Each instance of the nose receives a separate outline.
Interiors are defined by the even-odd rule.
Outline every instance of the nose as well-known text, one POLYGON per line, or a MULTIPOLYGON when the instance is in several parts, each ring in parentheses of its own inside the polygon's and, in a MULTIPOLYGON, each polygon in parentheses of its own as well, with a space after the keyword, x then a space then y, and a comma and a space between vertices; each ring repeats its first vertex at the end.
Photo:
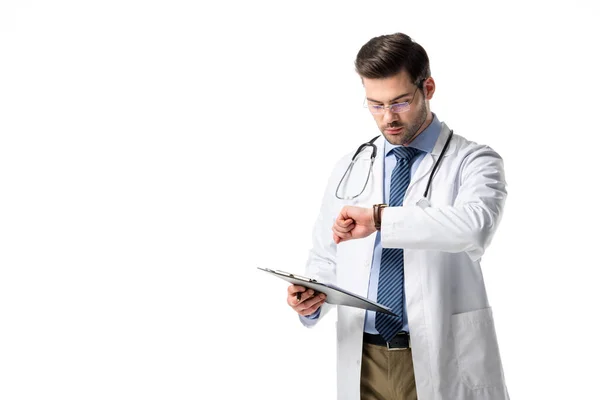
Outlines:
POLYGON ((384 111, 383 118, 383 122, 387 124, 391 123, 392 122, 397 121, 399 120, 399 116, 398 113, 393 113, 390 108, 385 108, 384 111))

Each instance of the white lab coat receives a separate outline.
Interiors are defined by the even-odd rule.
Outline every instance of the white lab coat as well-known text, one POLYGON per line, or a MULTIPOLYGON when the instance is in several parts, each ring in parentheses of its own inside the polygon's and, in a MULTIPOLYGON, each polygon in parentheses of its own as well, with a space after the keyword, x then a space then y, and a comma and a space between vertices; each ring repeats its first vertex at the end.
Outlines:
MULTIPOLYGON (((480 260, 500 222, 507 193, 502 158, 489 147, 477 144, 455 134, 433 180, 430 192, 430 207, 423 208, 416 205, 423 195, 431 171, 449 135, 449 128, 443 123, 441 133, 431 154, 426 154, 407 188, 403 207, 386 208, 383 213, 381 233, 383 247, 404 248, 405 270, 405 292, 418 400, 509 400, 500 358, 492 313, 487 297, 480 265, 480 260)), ((342 158, 331 175, 314 230, 313 243, 305 273, 322 281, 335 282, 338 286, 366 297, 376 234, 336 245, 332 239, 332 224, 344 205, 367 207, 383 202, 384 137, 379 137, 375 142, 379 151, 365 192, 356 199, 349 201, 337 200, 335 190, 350 161, 353 152, 342 158)), ((356 400, 360 398, 360 378, 365 310, 341 306, 337 313, 337 351, 338 399, 356 400)), ((365 176, 369 168, 369 152, 362 152, 353 171, 353 176, 365 176)), ((326 303, 322 308, 319 319, 324 317, 332 306, 326 303)), ((354 183, 355 189, 365 183, 354 183)))

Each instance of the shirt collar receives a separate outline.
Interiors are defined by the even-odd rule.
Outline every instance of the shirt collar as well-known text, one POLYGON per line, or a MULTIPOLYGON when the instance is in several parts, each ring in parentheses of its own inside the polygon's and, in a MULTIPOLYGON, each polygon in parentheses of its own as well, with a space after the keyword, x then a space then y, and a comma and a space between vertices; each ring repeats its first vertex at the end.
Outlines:
MULTIPOLYGON (((422 151, 426 153, 431 153, 436 143, 442 128, 441 123, 434 112, 433 117, 432 122, 428 125, 426 129, 421 132, 407 147, 415 148, 422 151)), ((392 149, 401 145, 394 145, 390 143, 386 139, 384 142, 384 154, 389 155, 392 149)))

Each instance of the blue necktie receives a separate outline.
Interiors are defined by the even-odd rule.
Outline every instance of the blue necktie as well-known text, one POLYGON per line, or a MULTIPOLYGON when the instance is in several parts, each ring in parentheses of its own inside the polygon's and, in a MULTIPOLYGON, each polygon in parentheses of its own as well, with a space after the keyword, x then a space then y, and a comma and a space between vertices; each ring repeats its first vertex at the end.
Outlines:
MULTIPOLYGON (((380 334, 388 343, 401 330, 403 323, 404 272, 404 260, 403 249, 389 248, 383 248, 381 258, 377 300, 380 303, 387 306, 400 317, 396 317, 381 313, 376 313, 375 327, 380 334)), ((389 207, 402 206, 406 190, 410 181, 410 160, 418 154, 420 150, 408 147, 397 147, 392 150, 398 162, 392 172, 390 190, 389 207)))

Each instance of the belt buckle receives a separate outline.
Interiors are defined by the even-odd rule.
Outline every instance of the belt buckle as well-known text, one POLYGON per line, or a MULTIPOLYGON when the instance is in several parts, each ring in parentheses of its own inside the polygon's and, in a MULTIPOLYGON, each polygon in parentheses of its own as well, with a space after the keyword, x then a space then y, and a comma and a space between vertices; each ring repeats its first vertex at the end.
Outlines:
POLYGON ((386 341, 386 346, 388 351, 400 351, 409 350, 407 349, 411 348, 411 341, 409 336, 408 341, 408 347, 403 348, 397 347, 399 348, 390 348, 390 343, 386 341))

